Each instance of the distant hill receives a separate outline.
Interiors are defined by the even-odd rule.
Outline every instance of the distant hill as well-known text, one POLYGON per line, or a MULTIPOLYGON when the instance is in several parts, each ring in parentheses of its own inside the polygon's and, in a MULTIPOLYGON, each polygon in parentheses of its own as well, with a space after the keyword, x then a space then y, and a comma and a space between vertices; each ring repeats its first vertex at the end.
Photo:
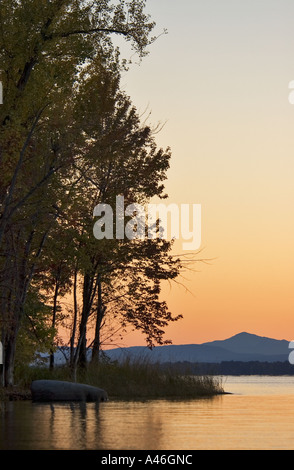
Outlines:
MULTIPOLYGON (((277 340, 243 332, 224 340, 217 340, 200 344, 173 345, 157 346, 152 350, 144 346, 140 346, 105 350, 104 353, 110 360, 122 361, 128 359, 132 361, 145 360, 149 362, 165 364, 168 363, 187 363, 218 364, 226 362, 244 363, 255 362, 266 363, 289 362, 289 341, 283 340, 277 340)), ((69 354, 68 348, 63 347, 55 353, 55 364, 60 365, 64 364, 69 354)), ((42 355, 46 362, 48 355, 42 355)), ((91 357, 91 351, 88 351, 88 357, 91 357)))
POLYGON ((176 362, 220 363, 226 361, 232 361, 247 362, 251 361, 270 362, 281 362, 288 361, 289 353, 289 341, 283 340, 277 340, 243 332, 224 340, 219 340, 198 344, 157 346, 152 351, 143 346, 120 348, 104 351, 108 359, 121 361, 127 358, 131 360, 146 360, 159 363, 176 362))

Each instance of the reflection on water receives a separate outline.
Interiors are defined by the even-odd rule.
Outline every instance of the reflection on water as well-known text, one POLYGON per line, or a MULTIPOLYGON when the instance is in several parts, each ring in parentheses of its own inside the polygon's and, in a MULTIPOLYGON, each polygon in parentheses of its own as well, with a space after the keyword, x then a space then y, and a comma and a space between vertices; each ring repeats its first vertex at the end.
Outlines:
POLYGON ((63 449, 86 448, 88 442, 91 447, 99 429, 99 405, 94 404, 91 408, 86 404, 42 404, 27 402, 9 402, 4 405, 4 410, 0 416, 1 420, 0 445, 0 449, 13 449, 17 448, 24 449, 63 449))
POLYGON ((101 449, 114 450, 118 449, 162 450, 233 449, 294 449, 294 378, 288 377, 275 378, 271 377, 229 377, 224 383, 226 390, 234 394, 205 399, 185 401, 155 400, 143 402, 127 402, 119 401, 96 404, 40 404, 28 402, 10 402, 4 404, 0 413, 0 449, 73 449, 92 450, 101 449))

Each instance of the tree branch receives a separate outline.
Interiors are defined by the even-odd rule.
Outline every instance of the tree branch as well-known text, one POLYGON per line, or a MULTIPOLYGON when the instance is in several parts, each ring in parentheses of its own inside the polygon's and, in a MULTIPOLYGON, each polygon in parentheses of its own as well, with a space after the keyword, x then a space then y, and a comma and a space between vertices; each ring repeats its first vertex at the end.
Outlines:
POLYGON ((37 114, 29 132, 22 148, 20 152, 19 158, 12 178, 10 186, 4 206, 3 212, 0 216, 0 246, 5 229, 8 221, 11 215, 12 214, 8 214, 8 210, 11 203, 16 184, 17 178, 23 164, 25 153, 33 135, 39 121, 43 112, 47 106, 47 103, 37 114))
POLYGON ((98 33, 117 34, 125 36, 128 36, 130 33, 130 31, 126 31, 108 28, 92 28, 94 29, 84 30, 78 30, 70 31, 62 33, 53 33, 49 36, 46 36, 46 39, 62 38, 66 38, 75 35, 80 35, 78 34, 86 35, 98 33))

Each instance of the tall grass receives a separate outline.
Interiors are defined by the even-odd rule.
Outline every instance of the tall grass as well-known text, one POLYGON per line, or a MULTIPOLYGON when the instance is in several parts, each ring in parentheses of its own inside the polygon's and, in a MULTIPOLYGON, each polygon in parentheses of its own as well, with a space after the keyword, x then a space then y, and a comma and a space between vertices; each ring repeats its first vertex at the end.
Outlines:
POLYGON ((92 366, 88 369, 85 379, 91 384, 102 388, 107 391, 110 397, 127 399, 130 398, 172 398, 210 396, 218 393, 222 393, 222 388, 220 382, 215 378, 211 376, 198 376, 182 375, 171 369, 163 370, 159 364, 154 364, 143 361, 134 362, 126 359, 123 363, 100 364, 98 368, 98 374, 96 368, 92 366))
MULTIPOLYGON (((210 375, 205 376, 191 375, 183 375, 172 368, 167 368, 163 369, 159 364, 152 364, 145 360, 141 360, 136 362, 126 359, 123 363, 113 362, 109 363, 89 364, 87 369, 79 371, 77 375, 77 382, 92 385, 103 389, 107 392, 110 399, 140 399, 163 398, 193 398, 209 396, 224 393, 222 386, 221 380, 210 375)), ((19 370, 17 379, 20 387, 24 389, 29 388, 32 381, 38 379, 71 380, 71 376, 69 368, 65 367, 56 367, 52 372, 46 368, 36 367, 29 367, 25 369, 19 370)))

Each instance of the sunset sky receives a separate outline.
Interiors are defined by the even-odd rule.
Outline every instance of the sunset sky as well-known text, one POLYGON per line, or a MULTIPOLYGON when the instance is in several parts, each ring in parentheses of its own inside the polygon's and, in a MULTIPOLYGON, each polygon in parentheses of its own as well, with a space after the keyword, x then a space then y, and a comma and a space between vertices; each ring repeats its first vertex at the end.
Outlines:
MULTIPOLYGON (((166 123, 163 129, 156 137, 159 146, 171 147, 173 156, 166 186, 170 202, 202 205, 202 243, 199 258, 211 259, 209 264, 197 263, 197 272, 187 272, 182 281, 187 288, 174 285, 165 289, 164 296, 174 314, 183 313, 184 319, 168 328, 166 336, 175 344, 200 343, 228 337, 243 331, 273 338, 292 340, 294 336, 294 107, 289 101, 289 82, 294 79, 294 0, 147 0, 147 10, 157 24, 156 34, 167 28, 169 34, 161 36, 149 49, 150 53, 139 66, 136 62, 122 78, 122 85, 140 112, 147 108, 151 112, 150 123, 166 123)), ((144 337, 131 334, 124 339, 125 346, 144 344, 144 337)))

